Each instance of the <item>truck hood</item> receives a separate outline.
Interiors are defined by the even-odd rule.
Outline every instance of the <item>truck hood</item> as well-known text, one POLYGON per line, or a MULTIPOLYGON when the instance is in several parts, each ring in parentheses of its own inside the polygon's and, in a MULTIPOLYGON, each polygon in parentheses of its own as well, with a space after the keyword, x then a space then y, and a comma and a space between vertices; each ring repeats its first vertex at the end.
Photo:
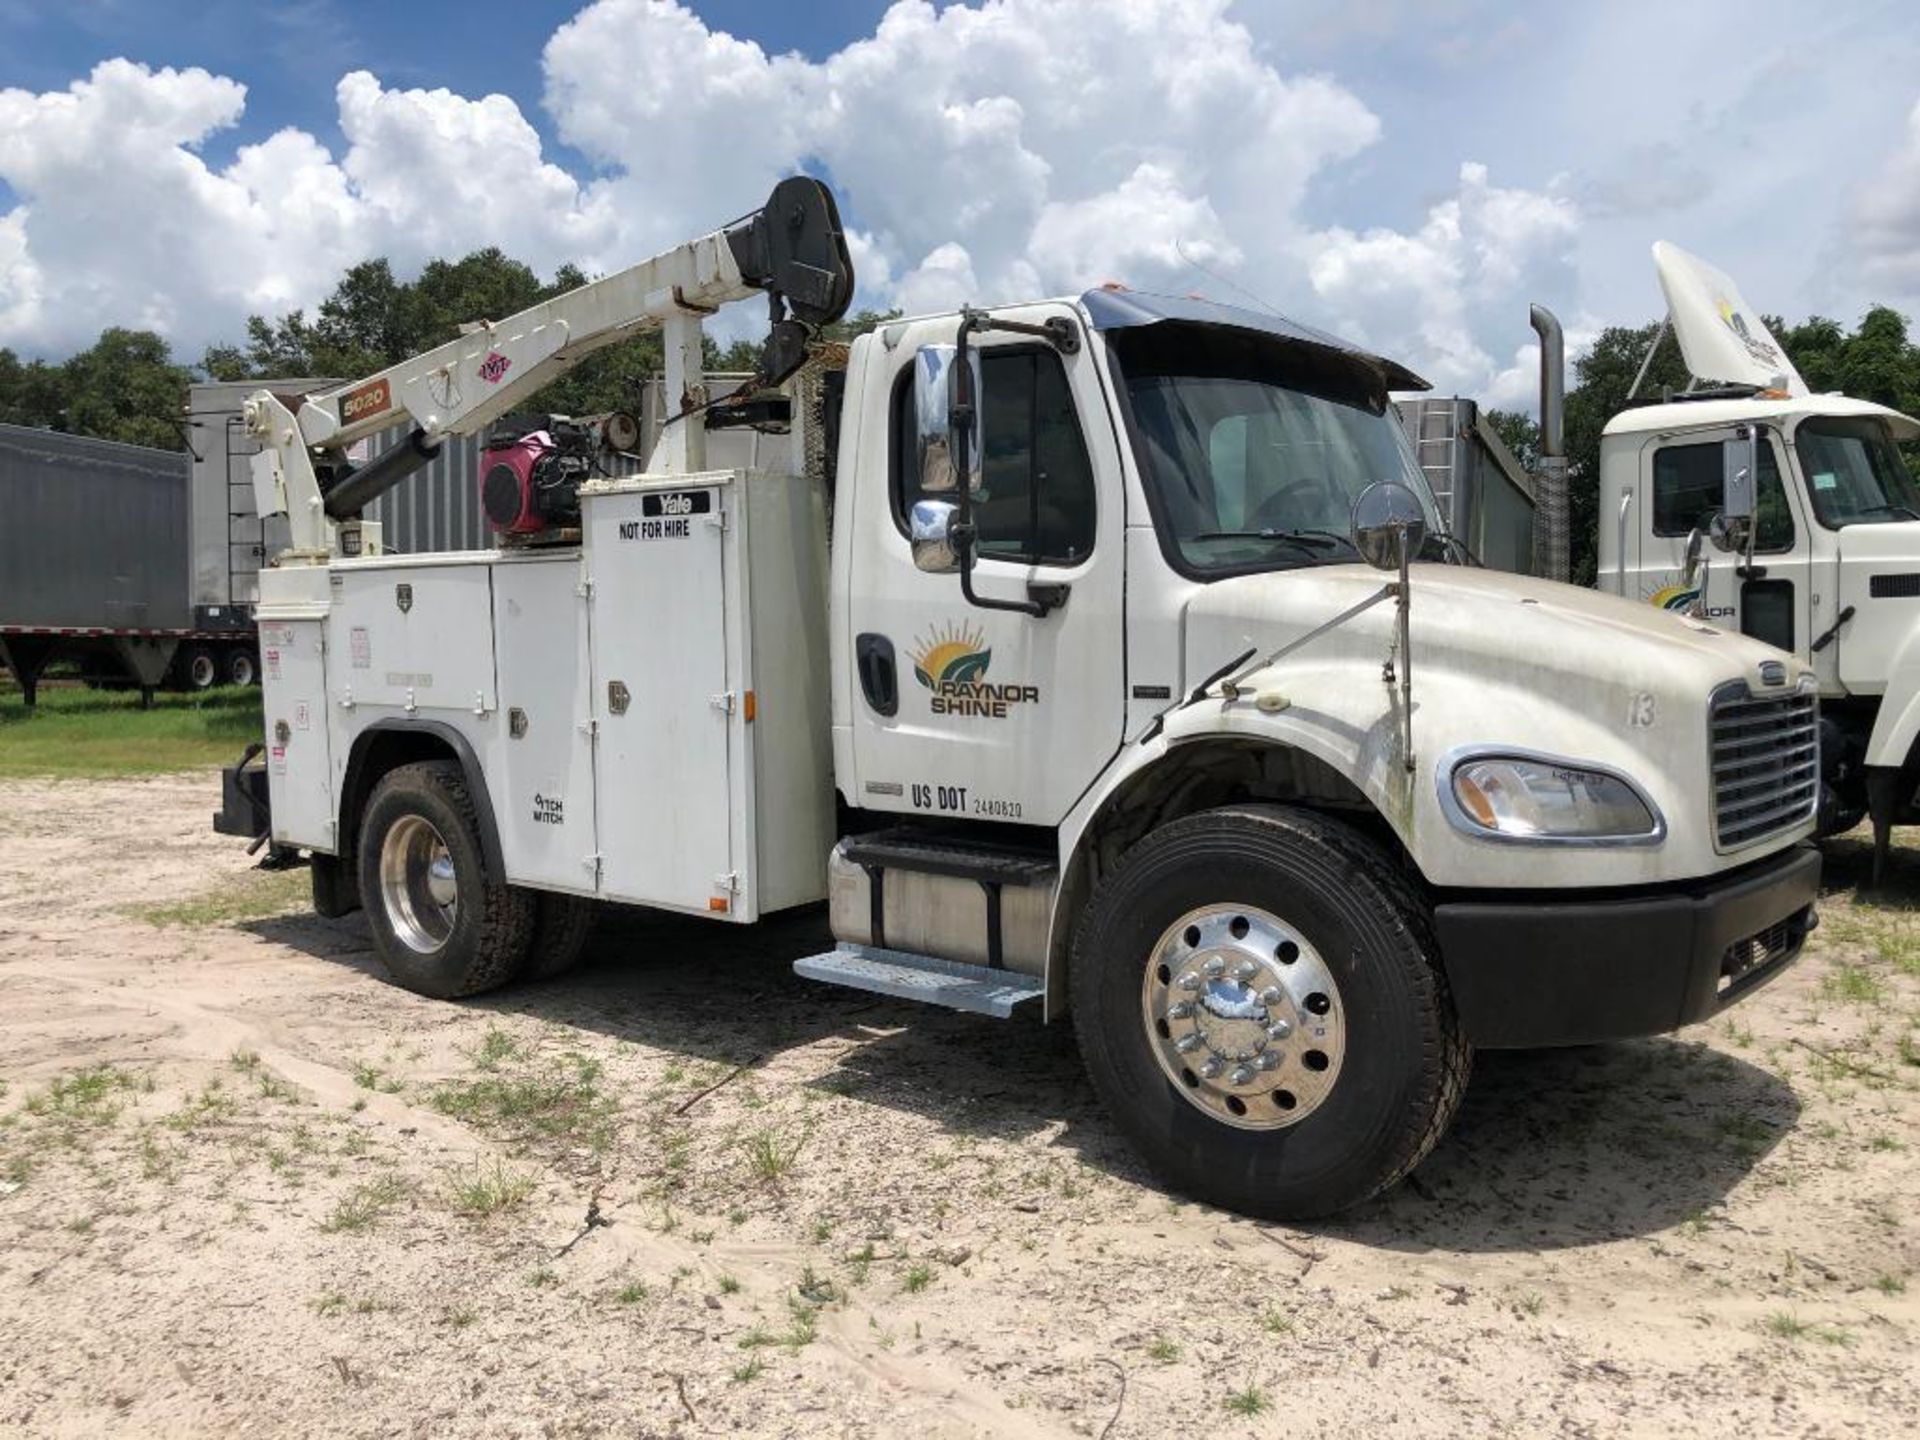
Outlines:
MULTIPOLYGON (((1413 566, 1410 628, 1417 686, 1420 663, 1460 663, 1538 688, 1542 674, 1564 671, 1592 677, 1606 675, 1642 688, 1677 684, 1703 696, 1714 685, 1737 677, 1759 685, 1761 661, 1781 659, 1779 651, 1695 619, 1588 589, 1488 569, 1426 564, 1413 566)), ((1208 586, 1188 605, 1188 684, 1196 684, 1207 672, 1250 645, 1269 653, 1378 591, 1392 576, 1355 564, 1232 578, 1208 586), (1230 635, 1242 641, 1227 649, 1230 635)), ((1297 652, 1304 659, 1324 646, 1330 652, 1362 650, 1383 659, 1393 626, 1393 604, 1386 602, 1297 652)))

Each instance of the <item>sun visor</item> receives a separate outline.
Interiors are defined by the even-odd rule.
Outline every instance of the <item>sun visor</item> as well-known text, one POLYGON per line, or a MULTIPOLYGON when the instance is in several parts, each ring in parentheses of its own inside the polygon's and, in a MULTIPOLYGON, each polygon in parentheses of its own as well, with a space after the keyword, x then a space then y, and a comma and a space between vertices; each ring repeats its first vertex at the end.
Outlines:
POLYGON ((1226 326, 1272 336, 1289 343, 1338 353, 1375 370, 1388 391, 1426 391, 1432 385, 1400 364, 1350 344, 1337 337, 1277 316, 1190 296, 1175 297, 1128 289, 1104 288, 1087 291, 1081 300, 1096 331, 1127 329, 1167 321, 1226 326))
POLYGON ((1727 274, 1702 259, 1662 240, 1653 245, 1653 256, 1672 325, 1691 375, 1702 381, 1751 385, 1761 389, 1783 389, 1798 397, 1811 392, 1784 350, 1727 274))

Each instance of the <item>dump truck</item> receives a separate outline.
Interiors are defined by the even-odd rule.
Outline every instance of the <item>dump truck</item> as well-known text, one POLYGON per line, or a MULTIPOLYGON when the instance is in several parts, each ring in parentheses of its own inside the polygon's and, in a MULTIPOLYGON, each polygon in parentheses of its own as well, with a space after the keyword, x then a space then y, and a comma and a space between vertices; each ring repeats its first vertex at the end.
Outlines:
POLYGON ((1749 997, 1793 962, 1816 919, 1812 797, 1736 824, 1728 807, 1787 772, 1816 729, 1812 672, 1747 636, 1628 600, 1463 564, 1388 396, 1424 387, 1404 366, 1302 325, 1207 300, 1120 289, 887 321, 849 346, 823 342, 855 284, 835 203, 823 184, 793 176, 746 218, 375 374, 307 396, 260 391, 246 404, 259 512, 287 516, 290 544, 259 576, 265 732, 251 757, 225 772, 217 828, 309 862, 319 912, 364 911, 379 956, 400 985, 457 998, 572 965, 599 905, 647 906, 735 925, 818 906, 834 940, 793 967, 810 980, 997 1017, 1071 1018, 1094 1087, 1123 1133, 1170 1186, 1259 1216, 1325 1215, 1394 1185, 1446 1131, 1477 1049, 1579 1044, 1672 1031, 1749 997), (602 345, 657 326, 673 408, 639 474, 601 474, 602 437, 524 409, 541 386, 602 345), (486 435, 477 486, 496 541, 484 552, 388 555, 366 509, 460 435, 486 435), (701 326, 719 306, 758 297, 771 314, 757 379, 721 401, 701 375, 701 326), (762 437, 752 468, 716 468, 707 439, 746 427, 762 437), (403 421, 406 439, 354 466, 352 446, 403 421))

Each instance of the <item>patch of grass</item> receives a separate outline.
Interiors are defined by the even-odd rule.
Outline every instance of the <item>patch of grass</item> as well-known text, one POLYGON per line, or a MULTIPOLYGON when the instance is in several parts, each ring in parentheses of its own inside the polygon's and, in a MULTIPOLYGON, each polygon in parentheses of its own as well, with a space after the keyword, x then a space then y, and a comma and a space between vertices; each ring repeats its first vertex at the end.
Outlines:
POLYGON ((789 1140, 773 1129, 761 1129, 748 1134, 741 1142, 751 1172, 761 1183, 774 1184, 792 1172, 807 1138, 804 1134, 789 1140))
POLYGON ((731 1377, 735 1383, 743 1384, 749 1383, 765 1371, 765 1363, 762 1357, 756 1355, 731 1370, 731 1377))
POLYGON ((1881 935, 1876 941, 1875 946, 1877 956, 1905 975, 1920 978, 1920 936, 1910 932, 1901 931, 1881 935))
POLYGON ((1886 985, 1879 976, 1862 966, 1841 961, 1822 979, 1821 992, 1830 998, 1852 1004, 1879 1005, 1886 997, 1886 985))
POLYGON ((505 1061, 519 1058, 522 1053, 521 1045, 506 1031, 495 1025, 490 1025, 479 1046, 473 1053, 472 1058, 476 1067, 485 1070, 496 1070, 505 1061))
POLYGON ((304 869, 266 871, 254 869, 225 878, 218 886, 195 896, 154 906, 139 907, 131 912, 134 917, 156 927, 207 928, 272 917, 305 908, 309 902, 310 879, 304 869))
POLYGON ((1530 1317, 1536 1317, 1541 1314, 1544 1309, 1545 1303, 1544 1297, 1537 1292, 1528 1291, 1522 1294, 1519 1298, 1517 1304, 1522 1313, 1530 1317))
POLYGON ((471 1307, 459 1307, 447 1311, 444 1316, 445 1322, 450 1328, 457 1329, 468 1328, 478 1320, 478 1311, 471 1307))
POLYGON ((818 1275, 811 1266, 806 1266, 796 1288, 797 1294, 808 1304, 816 1306, 828 1305, 842 1297, 830 1278, 818 1275))
POLYGON ((925 1291, 932 1283, 935 1277, 932 1267, 924 1263, 916 1264, 907 1271, 903 1279, 903 1289, 908 1293, 919 1293, 925 1291))
POLYGON ((550 1268, 543 1267, 530 1272, 527 1278, 528 1286, 535 1288, 544 1288, 556 1286, 560 1283, 558 1274, 550 1268))
POLYGON ((1771 1336, 1791 1342, 1808 1339, 1831 1345, 1844 1346, 1852 1343, 1852 1337, 1843 1329, 1833 1326, 1824 1326, 1802 1320, 1790 1311, 1775 1311, 1767 1315, 1762 1323, 1763 1330, 1771 1336))
POLYGON ((226 1091, 220 1079, 216 1076, 208 1081, 199 1093, 185 1101, 180 1108, 165 1117, 164 1123, 170 1128, 183 1133, 193 1133, 206 1125, 220 1123, 233 1118, 238 1109, 237 1103, 226 1091))
POLYGON ((737 1293, 742 1289, 741 1283, 737 1278, 730 1275, 722 1275, 718 1278, 717 1285, 719 1293, 729 1295, 737 1293))
POLYGON ((643 1281, 633 1280, 625 1283, 613 1296, 615 1303, 622 1305, 636 1305, 646 1300, 650 1293, 647 1285, 643 1281))
POLYGON ((233 762, 246 744, 260 740, 264 733, 259 689, 231 686, 195 695, 156 694, 153 710, 141 711, 138 690, 92 690, 79 685, 42 684, 37 711, 27 711, 18 687, 9 679, 0 685, 0 777, 98 777, 164 773, 233 762))
POLYGON ((338 1201, 320 1227, 327 1233, 359 1233, 373 1228, 384 1215, 404 1200, 410 1191, 406 1181, 398 1175, 388 1174, 357 1185, 338 1201))
POLYGON ((1905 1293, 1907 1286, 1906 1277, 1888 1272, 1876 1276, 1872 1282, 1874 1289, 1887 1296, 1897 1296, 1905 1293))
POLYGON ((1295 1329, 1295 1322, 1293 1317, 1271 1305, 1261 1315, 1261 1327, 1270 1334, 1282 1335, 1289 1334, 1295 1329))
POLYGON ((100 1128, 112 1124, 122 1111, 126 1094, 151 1088, 151 1083, 132 1073, 109 1064, 102 1064, 57 1077, 42 1091, 29 1095, 24 1107, 29 1115, 68 1127, 100 1128))
POLYGON ((1245 1389, 1231 1393, 1225 1400, 1225 1407, 1230 1413, 1247 1417, 1259 1416, 1271 1408, 1271 1402, 1265 1391, 1256 1385, 1249 1384, 1245 1389))
POLYGON ((457 1212, 475 1218, 489 1218, 519 1207, 529 1199, 537 1187, 537 1179, 531 1174, 514 1170, 496 1160, 492 1165, 476 1164, 471 1170, 450 1172, 447 1178, 448 1196, 457 1212))
POLYGON ((1175 1342, 1165 1336, 1156 1336, 1147 1347, 1147 1355, 1158 1364, 1171 1364, 1178 1360, 1181 1354, 1181 1347, 1175 1342))
POLYGON ((328 1292, 314 1298, 310 1303, 315 1313, 322 1316, 331 1316, 342 1312, 347 1306, 347 1296, 338 1292, 328 1292))
MULTIPOLYGON (((583 1056, 571 1056, 536 1073, 502 1073, 496 1069, 471 1080, 445 1082, 430 1093, 429 1103, 442 1113, 467 1123, 495 1129, 521 1139, 541 1139, 602 1151, 611 1141, 618 1106, 598 1087, 599 1065, 583 1056)), ((491 1063, 498 1067, 508 1057, 501 1053, 491 1063)))

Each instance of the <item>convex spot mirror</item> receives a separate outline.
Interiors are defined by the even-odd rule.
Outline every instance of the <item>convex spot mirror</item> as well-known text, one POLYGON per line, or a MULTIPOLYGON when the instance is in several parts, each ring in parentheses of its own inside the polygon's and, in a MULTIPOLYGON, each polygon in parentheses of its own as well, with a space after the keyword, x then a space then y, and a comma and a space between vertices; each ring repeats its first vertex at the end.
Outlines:
POLYGON ((1754 425, 1737 427, 1734 438, 1722 444, 1723 478, 1722 514, 1727 521, 1744 521, 1754 514, 1760 458, 1761 427, 1754 425))
POLYGON ((981 483, 981 417, 978 399, 982 392, 979 351, 970 349, 965 367, 957 364, 957 346, 938 344, 919 347, 913 365, 920 492, 924 494, 949 494, 958 490, 961 480, 956 464, 960 437, 953 422, 957 411, 964 411, 972 416, 965 447, 968 493, 977 493, 981 483))
POLYGON ((949 573, 959 568, 959 556, 951 538, 951 528, 957 519, 958 507, 953 502, 941 500, 919 500, 911 507, 909 518, 909 536, 913 562, 920 571, 928 573, 949 573))
POLYGON ((1367 487, 1355 502, 1352 515, 1352 541, 1364 561, 1378 570, 1399 570, 1403 557, 1410 561, 1418 552, 1427 534, 1426 517, 1417 496, 1406 486, 1390 481, 1379 481, 1367 487))

